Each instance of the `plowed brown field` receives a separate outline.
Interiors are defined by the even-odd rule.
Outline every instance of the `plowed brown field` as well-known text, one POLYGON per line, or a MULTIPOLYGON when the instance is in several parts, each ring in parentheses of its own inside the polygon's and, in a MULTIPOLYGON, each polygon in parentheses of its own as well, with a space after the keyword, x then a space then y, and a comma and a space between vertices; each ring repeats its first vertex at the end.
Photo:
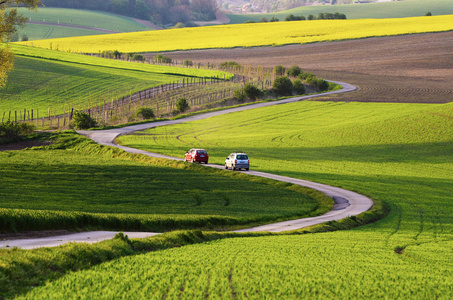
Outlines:
POLYGON ((190 59, 199 62, 211 62, 217 64, 224 61, 235 61, 241 64, 250 64, 270 67, 281 64, 287 67, 298 65, 305 70, 313 73, 322 78, 347 82, 360 87, 357 92, 334 96, 328 100, 343 101, 389 102, 434 103, 453 102, 453 31, 443 33, 436 33, 366 39, 346 41, 277 47, 222 49, 187 51, 164 53, 168 56, 178 60, 190 59))

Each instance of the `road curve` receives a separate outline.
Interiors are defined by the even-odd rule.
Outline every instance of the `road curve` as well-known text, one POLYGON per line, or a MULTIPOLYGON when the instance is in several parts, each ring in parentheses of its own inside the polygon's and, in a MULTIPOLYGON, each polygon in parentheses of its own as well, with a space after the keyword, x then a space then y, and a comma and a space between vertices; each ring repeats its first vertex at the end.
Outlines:
MULTIPOLYGON (((373 202, 370 198, 354 192, 343 189, 314 182, 256 171, 246 171, 248 175, 264 177, 303 186, 320 191, 333 198, 335 202, 334 209, 326 214, 316 217, 306 218, 287 221, 245 229, 238 230, 234 232, 250 232, 257 231, 280 232, 294 230, 325 222, 338 220, 365 212, 373 206, 373 202)), ((135 125, 126 127, 100 131, 78 131, 78 133, 90 138, 99 144, 121 148, 126 152, 142 154, 152 157, 164 158, 175 160, 182 160, 182 158, 177 158, 123 146, 114 143, 115 138, 121 135, 128 134, 141 130, 162 126, 205 119, 214 116, 256 108, 282 104, 306 100, 311 98, 341 93, 355 91, 356 87, 346 83, 338 82, 333 81, 342 86, 341 90, 306 96, 292 98, 270 102, 261 103, 197 115, 182 119, 176 120, 170 120, 144 124, 135 125)), ((26 249, 57 246, 69 242, 90 242, 90 243, 113 238, 117 232, 97 231, 93 232, 85 232, 63 236, 47 238, 26 240, 0 241, 0 248, 11 247, 18 247, 26 249)), ((142 233, 124 232, 131 238, 152 236, 159 233, 142 233)), ((216 168, 223 169, 223 166, 211 164, 205 166, 216 168)))

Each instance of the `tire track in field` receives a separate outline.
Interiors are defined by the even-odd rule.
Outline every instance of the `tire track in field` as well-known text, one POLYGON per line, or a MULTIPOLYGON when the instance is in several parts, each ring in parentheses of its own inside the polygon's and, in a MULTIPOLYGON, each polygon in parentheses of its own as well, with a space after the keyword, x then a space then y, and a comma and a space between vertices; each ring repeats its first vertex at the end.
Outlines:
MULTIPOLYGON (((368 211, 373 205, 373 201, 369 198, 363 195, 337 187, 299 179, 256 171, 248 171, 244 174, 261 177, 303 186, 319 191, 334 199, 335 203, 333 210, 321 216, 292 220, 234 231, 237 232, 257 232, 261 231, 274 232, 279 232, 290 231, 330 221, 334 221, 342 219, 368 211)), ((215 116, 257 108, 300 101, 317 97, 348 92, 356 90, 356 87, 346 83, 334 82, 344 87, 341 90, 306 96, 292 98, 270 102, 258 103, 247 106, 239 107, 197 115, 177 120, 171 120, 135 125, 107 130, 91 131, 78 131, 78 133, 87 137, 102 145, 110 146, 119 148, 127 152, 141 154, 153 157, 182 161, 183 159, 118 145, 113 142, 119 136, 133 133, 137 131, 163 126, 183 123, 193 121, 201 120, 215 116)), ((0 241, 0 248, 11 247, 17 247, 27 249, 31 249, 41 247, 51 247, 61 245, 70 242, 80 242, 91 243, 113 238, 117 232, 109 232, 103 231, 101 236, 98 231, 90 232, 78 233, 78 239, 72 239, 74 235, 59 236, 50 238, 27 240, 0 241)), ((145 238, 159 233, 141 232, 137 233, 123 232, 131 238, 145 238)), ((208 164, 204 166, 220 169, 223 169, 223 165, 208 164)))

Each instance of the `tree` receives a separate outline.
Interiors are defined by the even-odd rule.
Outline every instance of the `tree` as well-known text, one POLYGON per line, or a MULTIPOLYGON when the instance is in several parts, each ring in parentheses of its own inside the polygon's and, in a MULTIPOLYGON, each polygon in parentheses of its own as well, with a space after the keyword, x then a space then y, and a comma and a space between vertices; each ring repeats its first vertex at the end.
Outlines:
POLYGON ((134 17, 140 19, 145 20, 149 20, 150 18, 150 10, 149 8, 143 0, 137 0, 134 7, 134 17))
POLYGON ((246 83, 243 88, 245 95, 250 99, 254 101, 262 96, 262 93, 260 89, 259 89, 251 83, 246 83))
POLYGON ((98 126, 96 120, 92 118, 89 114, 82 111, 75 111, 71 126, 75 128, 76 129, 87 129, 98 126))
POLYGON ((302 71, 300 67, 296 65, 293 65, 287 72, 288 76, 293 77, 297 77, 302 71))
POLYGON ((274 74, 278 75, 276 76, 281 76, 285 75, 285 69, 282 65, 279 65, 275 66, 273 70, 274 74))
POLYGON ((183 66, 187 67, 192 66, 193 66, 193 64, 192 60, 185 59, 183 62, 183 66))
POLYGON ((176 106, 177 110, 182 113, 189 109, 190 107, 186 98, 181 98, 177 101, 176 106))
POLYGON ((136 115, 139 117, 145 120, 147 119, 151 119, 155 118, 155 117, 154 113, 152 109, 147 107, 141 107, 137 110, 136 115))
POLYGON ((273 88, 278 95, 286 96, 290 96, 292 94, 293 86, 292 82, 291 81, 288 77, 284 76, 282 77, 277 77, 273 83, 273 88))
MULTIPOLYGON (((24 7, 35 10, 41 4, 41 0, 0 0, 0 43, 4 43, 10 40, 12 36, 17 32, 17 27, 25 24, 27 19, 23 15, 18 14, 17 9, 18 6, 24 7)), ((0 48, 0 87, 4 86, 7 78, 7 72, 13 68, 13 63, 14 57, 8 46, 0 48)))
POLYGON ((293 82, 293 90, 297 93, 295 94, 301 95, 305 93, 306 92, 305 85, 299 79, 295 79, 293 82))

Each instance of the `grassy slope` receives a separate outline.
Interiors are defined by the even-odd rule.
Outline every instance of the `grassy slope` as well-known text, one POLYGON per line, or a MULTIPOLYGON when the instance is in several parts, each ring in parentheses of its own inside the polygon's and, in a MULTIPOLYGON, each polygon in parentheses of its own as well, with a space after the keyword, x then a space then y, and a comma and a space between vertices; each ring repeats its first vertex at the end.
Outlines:
POLYGON ((328 6, 312 6, 300 7, 289 10, 276 13, 262 14, 238 15, 228 15, 232 24, 243 23, 250 20, 260 21, 263 17, 268 19, 275 17, 282 21, 290 14, 308 16, 310 13, 316 17, 318 13, 325 12, 335 13, 336 12, 344 13, 348 19, 379 18, 399 18, 423 16, 426 12, 430 12, 434 15, 440 15, 453 14, 453 8, 449 0, 407 0, 403 1, 362 4, 355 4, 328 6))
POLYGON ((35 290, 33 296, 58 295, 64 286, 74 285, 74 288, 65 288, 63 292, 80 293, 80 287, 85 287, 84 292, 94 296, 115 285, 114 295, 126 295, 123 287, 128 286, 127 295, 147 295, 175 297, 181 293, 183 297, 195 295, 200 291, 225 298, 233 298, 232 294, 239 298, 254 295, 280 295, 284 297, 320 297, 415 298, 436 298, 447 299, 453 297, 451 248, 453 241, 453 209, 451 200, 453 181, 452 143, 453 139, 453 105, 374 104, 303 102, 227 115, 208 120, 153 130, 153 134, 164 134, 163 138, 139 140, 135 137, 124 137, 134 144, 150 145, 144 148, 174 154, 169 148, 187 147, 174 138, 177 134, 184 143, 209 149, 213 160, 220 162, 228 151, 239 148, 250 153, 252 168, 336 185, 357 191, 390 204, 392 210, 388 218, 379 222, 350 231, 311 235, 228 240, 116 261, 88 271, 68 276, 46 288, 35 290), (140 281, 126 278, 118 274, 143 274, 140 281), (165 274, 158 273, 154 266, 165 270, 165 274), (93 288, 87 286, 87 282, 96 282, 93 288), (403 255, 394 252, 399 248, 403 255))
POLYGON ((132 155, 100 146, 91 141, 74 134, 57 135, 56 144, 37 151, 0 152, 0 177, 3 178, 0 194, 0 223, 4 223, 1 230, 70 229, 93 226, 121 230, 129 229, 155 231, 179 228, 215 226, 231 224, 238 224, 275 219, 283 217, 308 215, 318 209, 318 205, 314 199, 298 192, 267 183, 272 181, 251 181, 243 176, 217 170, 212 170, 182 163, 168 163, 164 161, 132 155), (123 224, 107 224, 108 215, 123 220, 123 224), (83 213, 89 213, 83 221, 83 213), (90 213, 102 213, 102 215, 94 215, 90 213))
POLYGON ((59 26, 46 25, 34 24, 28 24, 22 29, 18 29, 19 38, 20 40, 25 33, 29 39, 29 41, 45 39, 59 38, 70 37, 83 36, 104 34, 106 33, 98 30, 83 29, 81 28, 75 28, 59 26))
POLYGON ((39 109, 41 117, 46 115, 49 107, 62 112, 63 106, 68 107, 89 106, 134 92, 169 82, 178 81, 187 76, 202 77, 216 76, 225 73, 213 71, 161 66, 112 60, 23 46, 14 45, 13 49, 17 56, 14 70, 8 74, 9 78, 5 87, 0 89, 0 116, 5 112, 27 109, 39 109))
POLYGON ((122 52, 153 52, 198 49, 224 48, 295 44, 342 40, 347 39, 355 39, 378 36, 387 36, 428 32, 448 31, 453 29, 453 15, 442 16, 396 19, 333 20, 327 20, 249 24, 229 25, 195 28, 188 28, 160 31, 128 33, 108 35, 34 41, 35 46, 49 49, 50 43, 63 51, 80 51, 90 53, 95 53, 99 51, 116 49, 122 52))
MULTIPOLYGON (((26 10, 28 9, 19 9, 20 13, 27 17, 30 22, 38 22, 79 26, 103 29, 119 32, 123 32, 148 31, 152 29, 137 22, 131 18, 121 16, 107 13, 84 10, 56 8, 46 8, 40 7, 37 12, 26 10)), ((19 38, 25 33, 31 41, 33 40, 78 36, 104 34, 102 31, 63 27, 42 24, 27 24, 24 28, 19 30, 19 38)))

